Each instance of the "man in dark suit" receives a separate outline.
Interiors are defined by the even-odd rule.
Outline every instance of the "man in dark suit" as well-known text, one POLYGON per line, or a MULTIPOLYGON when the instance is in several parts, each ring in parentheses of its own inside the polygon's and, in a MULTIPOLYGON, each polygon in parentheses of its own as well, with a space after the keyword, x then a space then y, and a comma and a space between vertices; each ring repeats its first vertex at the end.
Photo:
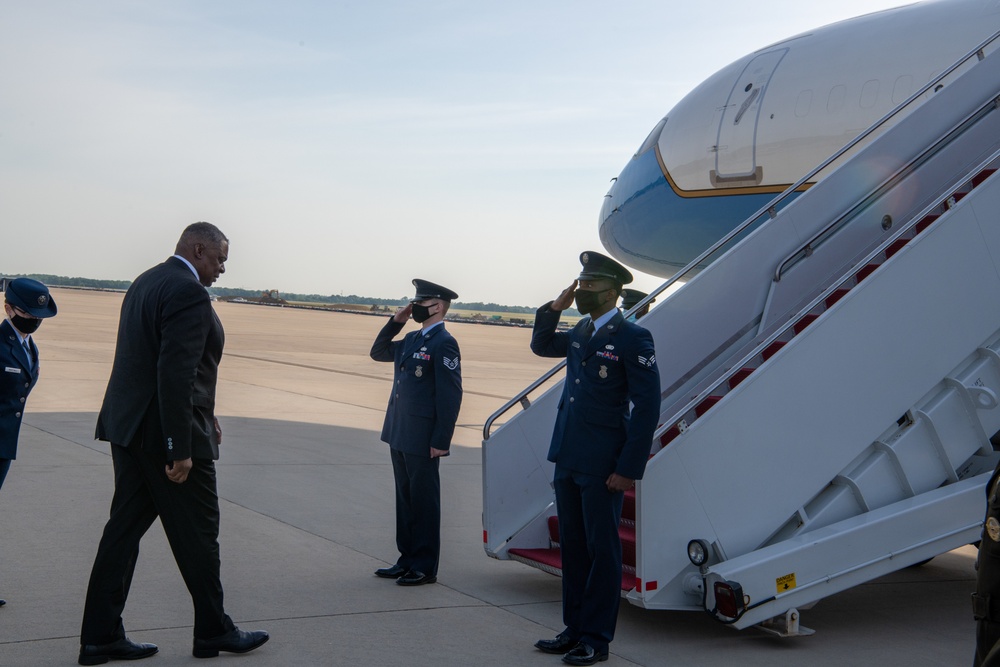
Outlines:
POLYGON ((414 279, 416 294, 409 305, 399 310, 383 327, 377 336, 369 355, 376 361, 394 362, 394 378, 381 437, 389 445, 395 481, 396 541, 400 556, 394 565, 376 570, 376 576, 395 579, 398 585, 412 586, 436 582, 440 550, 440 457, 448 455, 462 399, 462 388, 458 343, 445 328, 443 320, 450 304, 458 295, 451 290, 421 279, 414 279), (411 316, 422 328, 407 334, 402 341, 392 341, 411 316))
POLYGON ((157 646, 132 642, 126 636, 121 616, 127 598, 141 538, 158 516, 195 607, 193 655, 200 658, 217 656, 220 651, 242 653, 255 649, 268 640, 268 633, 239 631, 224 610, 218 541, 219 511, 214 460, 218 460, 221 432, 214 410, 217 370, 224 344, 223 329, 206 290, 225 270, 229 241, 216 226, 201 221, 184 229, 173 256, 139 276, 125 295, 121 311, 114 364, 96 429, 96 438, 110 442, 115 476, 115 493, 89 581, 81 633, 80 665, 95 665, 114 659, 139 659, 155 654, 157 646))
POLYGON ((555 466, 553 483, 556 497, 562 561, 563 615, 566 628, 553 640, 539 640, 535 646, 544 652, 562 654, 564 663, 586 666, 606 659, 615 629, 621 592, 622 550, 618 531, 624 495, 644 473, 660 411, 660 386, 652 336, 646 329, 625 320, 615 305, 624 285, 632 281, 632 275, 617 262, 596 252, 584 252, 580 258, 583 268, 577 281, 536 312, 531 348, 540 357, 567 357, 566 376, 548 456, 555 466), (555 332, 562 312, 575 300, 578 311, 585 315, 570 332, 555 332))
MULTIPOLYGON (((31 336, 40 326, 42 319, 54 316, 58 310, 45 284, 27 278, 17 278, 8 283, 5 292, 5 310, 7 317, 0 324, 0 362, 5 370, 0 378, 0 488, 2 486, 12 461, 16 456, 19 431, 26 401, 39 376, 39 364, 38 349, 31 336)), ((7 603, 0 598, 0 607, 7 603)))

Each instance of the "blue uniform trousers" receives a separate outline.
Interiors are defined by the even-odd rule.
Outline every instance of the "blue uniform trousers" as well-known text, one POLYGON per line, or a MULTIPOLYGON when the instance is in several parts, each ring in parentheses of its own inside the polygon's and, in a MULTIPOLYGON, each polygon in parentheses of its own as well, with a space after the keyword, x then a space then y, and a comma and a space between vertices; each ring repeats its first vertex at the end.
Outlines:
POLYGON ((606 652, 614 636, 621 594, 622 550, 618 529, 623 505, 624 493, 611 493, 606 486, 606 478, 572 471, 557 464, 553 480, 557 504, 562 562, 563 612, 566 634, 590 645, 597 651, 606 652))
POLYGON ((397 564, 410 570, 415 570, 436 577, 440 552, 440 458, 411 454, 390 447, 395 483, 396 529, 396 542, 400 555, 397 564))

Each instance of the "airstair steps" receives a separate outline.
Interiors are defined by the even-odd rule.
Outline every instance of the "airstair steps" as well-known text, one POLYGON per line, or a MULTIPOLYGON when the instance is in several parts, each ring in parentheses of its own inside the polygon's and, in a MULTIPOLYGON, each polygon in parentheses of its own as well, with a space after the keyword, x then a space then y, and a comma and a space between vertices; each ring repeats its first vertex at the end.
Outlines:
MULTIPOLYGON (((636 584, 635 568, 636 562, 635 490, 631 489, 625 493, 619 531, 622 547, 623 570, 621 587, 623 591, 629 591, 635 588, 636 584)), ((558 517, 554 515, 547 518, 550 548, 511 548, 509 553, 513 559, 533 566, 560 577, 562 565, 558 517)))

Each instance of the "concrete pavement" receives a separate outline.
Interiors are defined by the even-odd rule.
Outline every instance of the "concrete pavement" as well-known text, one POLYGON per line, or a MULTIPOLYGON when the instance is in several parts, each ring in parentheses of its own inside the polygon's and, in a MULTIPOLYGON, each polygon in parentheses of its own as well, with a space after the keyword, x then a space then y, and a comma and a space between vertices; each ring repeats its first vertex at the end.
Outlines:
MULTIPOLYGON (((367 351, 382 318, 219 303, 228 338, 219 387, 219 412, 224 431, 220 472, 222 571, 229 613, 242 628, 269 630, 272 641, 250 655, 218 657, 223 664, 298 665, 561 665, 559 659, 532 649, 533 642, 562 630, 559 579, 517 563, 492 560, 482 550, 480 442, 482 421, 500 404, 550 366, 526 349, 530 330, 450 324, 462 348, 466 396, 452 455, 442 463, 443 551, 438 584, 407 589, 372 576, 373 570, 394 561, 392 473, 386 446, 377 440, 392 373, 389 365, 369 361, 367 351)), ((84 591, 114 486, 107 444, 92 440, 95 417, 110 368, 120 294, 54 290, 60 313, 37 333, 43 376, 29 400, 17 459, 0 494, 0 595, 9 601, 0 611, 0 665, 75 664, 84 591)), ((818 631, 814 637, 780 640, 753 630, 735 632, 696 612, 650 612, 623 604, 609 665, 969 665, 975 634, 969 598, 974 586, 974 549, 966 547, 937 558, 921 568, 905 570, 825 600, 802 614, 802 623, 818 631)), ((157 643, 161 651, 142 665, 191 665, 191 603, 158 524, 145 538, 124 618, 132 639, 157 643)))

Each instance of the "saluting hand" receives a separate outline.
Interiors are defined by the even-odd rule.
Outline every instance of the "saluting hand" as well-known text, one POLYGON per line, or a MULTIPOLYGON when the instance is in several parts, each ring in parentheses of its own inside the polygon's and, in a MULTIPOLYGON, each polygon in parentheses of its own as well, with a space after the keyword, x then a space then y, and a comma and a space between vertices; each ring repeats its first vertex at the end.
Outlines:
POLYGON ((393 318, 394 321, 402 324, 407 322, 410 316, 412 309, 412 304, 408 304, 404 307, 399 309, 395 314, 393 318))
POLYGON ((574 280, 569 287, 562 291, 560 295, 552 303, 550 307, 552 310, 561 311, 565 310, 573 304, 578 281, 574 280))

